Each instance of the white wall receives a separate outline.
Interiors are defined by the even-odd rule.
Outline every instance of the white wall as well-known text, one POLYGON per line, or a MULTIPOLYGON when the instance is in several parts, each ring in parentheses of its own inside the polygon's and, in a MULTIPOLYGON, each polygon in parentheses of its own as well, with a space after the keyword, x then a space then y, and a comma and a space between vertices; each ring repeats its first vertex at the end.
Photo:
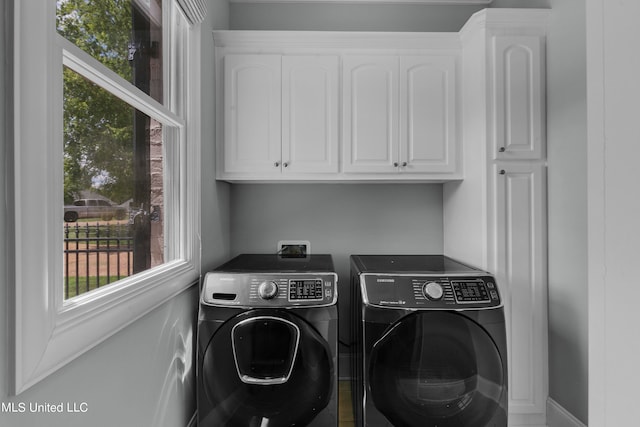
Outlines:
POLYGON ((547 107, 548 189, 549 303, 549 396, 586 425, 588 416, 588 361, 587 258, 588 239, 587 232, 586 74, 585 0, 553 0, 547 50, 547 107))
POLYGON ((640 58, 637 54, 640 37, 640 2, 631 1, 587 0, 588 165, 589 309, 589 421, 592 426, 612 427, 638 425, 638 399, 640 340, 638 331, 640 290, 637 275, 640 256, 638 245, 640 238, 640 197, 638 173, 640 118, 638 103, 640 96, 640 58))
MULTIPOLYGON (((198 285, 190 288, 71 362, 17 397, 9 397, 10 377, 10 346, 9 335, 12 306, 10 295, 12 287, 10 269, 7 259, 11 251, 11 243, 6 237, 12 229, 10 190, 13 186, 11 175, 11 137, 6 137, 7 125, 11 119, 5 121, 5 113, 10 113, 10 106, 6 96, 12 86, 9 82, 0 87, 0 198, 2 205, 0 212, 0 234, 2 242, 0 249, 0 367, 0 404, 25 403, 27 413, 10 413, 0 410, 0 425, 15 427, 72 427, 76 426, 109 427, 117 426, 130 427, 178 427, 187 425, 195 412, 195 391, 194 342, 198 295, 198 285), (80 405, 85 402, 87 413, 42 414, 29 414, 29 404, 56 404, 67 403, 80 405)), ((226 28, 228 20, 228 8, 226 1, 210 0, 209 16, 203 30, 203 71, 210 75, 204 79, 202 96, 205 101, 203 127, 204 134, 203 149, 202 226, 203 269, 227 258, 229 249, 229 198, 226 184, 216 185, 208 159, 213 162, 213 110, 213 88, 210 58, 212 28, 226 28)), ((2 1, 0 8, 2 20, 0 36, 1 82, 13 65, 5 44, 12 27, 11 1, 2 1)))

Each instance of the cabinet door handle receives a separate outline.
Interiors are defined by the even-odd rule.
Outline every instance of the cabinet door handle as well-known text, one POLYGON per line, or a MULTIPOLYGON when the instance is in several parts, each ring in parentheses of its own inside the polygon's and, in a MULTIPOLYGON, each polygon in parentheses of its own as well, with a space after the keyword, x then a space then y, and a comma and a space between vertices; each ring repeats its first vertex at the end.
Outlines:
POLYGON ((507 172, 503 169, 502 168, 499 172, 500 175, 505 175, 506 173, 507 172))
POLYGON ((394 167, 398 167, 399 166, 398 162, 394 162, 393 165, 394 167))
POLYGON ((275 162, 274 165, 275 167, 279 167, 280 165, 280 163, 279 162, 275 162))
POLYGON ((500 147, 499 150, 499 152, 505 152, 506 150, 506 148, 504 147, 500 147))
POLYGON ((286 167, 284 168, 288 167, 288 162, 284 162, 286 163, 283 163, 283 167, 286 167))
POLYGON ((403 162, 401 165, 402 167, 406 167, 408 163, 407 162, 403 162))

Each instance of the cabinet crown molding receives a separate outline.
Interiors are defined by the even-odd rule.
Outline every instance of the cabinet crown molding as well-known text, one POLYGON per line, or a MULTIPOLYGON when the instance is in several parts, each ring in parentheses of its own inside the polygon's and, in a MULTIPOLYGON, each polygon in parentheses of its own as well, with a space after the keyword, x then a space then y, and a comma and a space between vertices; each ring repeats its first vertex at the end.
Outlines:
POLYGON ((463 41, 468 38, 473 36, 476 32, 485 29, 500 30, 507 31, 512 30, 519 34, 528 31, 533 31, 537 34, 544 35, 546 32, 551 13, 550 9, 498 8, 484 9, 472 15, 459 32, 460 37, 463 41))
POLYGON ((544 36, 546 32, 551 10, 549 9, 497 8, 489 8, 480 11, 471 16, 459 32, 381 32, 359 31, 274 31, 252 30, 223 30, 213 31, 214 46, 219 47, 233 45, 233 49, 254 48, 264 48, 274 53, 283 52, 287 49, 367 49, 407 51, 414 50, 458 50, 466 40, 475 36, 477 32, 485 29, 508 32, 512 31, 521 34, 528 32, 544 36))
POLYGON ((427 50, 455 50, 461 47, 460 40, 457 33, 441 32, 362 32, 340 31, 289 31, 235 30, 213 31, 214 46, 219 47, 233 46, 234 50, 245 48, 262 48, 267 49, 271 52, 277 52, 283 49, 349 49, 360 49, 427 50))

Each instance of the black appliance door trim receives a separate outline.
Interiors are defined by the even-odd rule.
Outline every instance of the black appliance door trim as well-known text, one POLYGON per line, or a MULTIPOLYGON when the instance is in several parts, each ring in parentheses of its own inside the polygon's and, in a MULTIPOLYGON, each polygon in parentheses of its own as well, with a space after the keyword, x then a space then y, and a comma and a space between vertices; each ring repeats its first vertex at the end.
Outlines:
POLYGON ((252 317, 241 321, 235 324, 232 329, 231 334, 233 354, 236 368, 239 377, 242 382, 247 384, 266 385, 282 384, 288 381, 292 373, 297 356, 298 349, 300 342, 300 328, 293 322, 277 316, 264 315, 252 317), (293 337, 289 345, 289 349, 286 360, 282 360, 287 366, 283 375, 272 376, 266 375, 257 375, 251 372, 251 369, 246 369, 239 360, 238 348, 240 347, 240 329, 247 327, 252 324, 259 322, 265 323, 270 322, 281 323, 285 325, 293 337))
POLYGON ((426 426, 451 427, 470 426, 479 427, 487 425, 500 407, 500 403, 507 387, 502 356, 492 336, 478 323, 456 312, 448 311, 420 311, 404 317, 392 325, 371 347, 368 371, 368 391, 377 409, 395 426, 426 426))
POLYGON ((295 310, 267 309, 253 309, 238 314, 221 323, 209 340, 199 365, 202 391, 200 422, 203 426, 245 427, 267 423, 271 427, 285 427, 295 425, 309 425, 327 406, 333 397, 335 386, 335 362, 329 344, 310 322, 295 314, 295 310), (258 381, 243 381, 239 372, 246 375, 250 372, 258 381), (287 381, 282 381, 282 372, 288 373, 287 381), (286 356, 295 349, 295 358, 286 356), (232 331, 239 332, 234 339, 232 331), (247 345, 239 344, 240 340, 245 341, 247 345), (280 380, 267 381, 276 378, 280 380))

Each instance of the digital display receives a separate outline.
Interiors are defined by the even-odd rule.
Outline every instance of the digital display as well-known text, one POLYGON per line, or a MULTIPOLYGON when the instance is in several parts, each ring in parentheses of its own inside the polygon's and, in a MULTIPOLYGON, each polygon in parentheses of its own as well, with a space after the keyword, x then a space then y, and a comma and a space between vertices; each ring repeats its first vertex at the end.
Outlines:
POLYGON ((454 291, 455 297, 458 302, 481 302, 490 301, 489 295, 483 281, 452 281, 451 283, 454 291))
POLYGON ((323 300, 323 283, 321 279, 307 279, 303 280, 289 280, 289 301, 300 300, 323 300))

